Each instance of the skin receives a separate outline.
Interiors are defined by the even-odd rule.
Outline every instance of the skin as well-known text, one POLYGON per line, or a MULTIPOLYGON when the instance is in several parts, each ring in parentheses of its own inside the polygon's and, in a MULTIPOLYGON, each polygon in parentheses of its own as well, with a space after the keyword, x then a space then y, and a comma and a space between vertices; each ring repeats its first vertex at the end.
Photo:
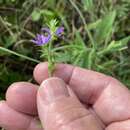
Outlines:
POLYGON ((18 82, 11 85, 7 91, 6 96, 6 100, 0 102, 0 125, 7 130, 43 130, 40 125, 39 120, 40 120, 45 130, 130 130, 130 92, 125 86, 115 79, 100 73, 88 70, 83 69, 69 65, 61 64, 56 65, 56 68, 54 73, 54 77, 48 79, 47 63, 40 63, 35 67, 34 72, 34 77, 39 85, 37 85, 25 82, 18 82))

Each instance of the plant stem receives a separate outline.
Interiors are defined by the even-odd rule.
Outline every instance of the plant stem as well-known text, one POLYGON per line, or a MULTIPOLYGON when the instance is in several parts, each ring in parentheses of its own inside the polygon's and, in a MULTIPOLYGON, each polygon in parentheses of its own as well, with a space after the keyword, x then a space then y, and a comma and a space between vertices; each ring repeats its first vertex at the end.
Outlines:
POLYGON ((54 68, 54 65, 52 51, 52 41, 49 42, 48 51, 48 69, 49 77, 52 77, 53 72, 54 68))
POLYGON ((8 49, 3 47, 0 47, 0 51, 3 51, 17 56, 22 58, 36 63, 40 63, 40 61, 30 57, 23 55, 8 49))

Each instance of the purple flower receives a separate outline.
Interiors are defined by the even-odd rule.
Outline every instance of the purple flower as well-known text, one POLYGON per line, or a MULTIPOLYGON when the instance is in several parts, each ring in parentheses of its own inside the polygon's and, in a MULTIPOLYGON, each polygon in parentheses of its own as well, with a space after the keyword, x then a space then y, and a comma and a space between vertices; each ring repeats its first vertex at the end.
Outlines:
MULTIPOLYGON (((41 46, 46 44, 51 40, 52 36, 49 28, 42 28, 41 30, 42 34, 37 34, 36 38, 32 40, 31 41, 37 45, 41 46)), ((62 36, 64 31, 64 27, 58 27, 55 33, 55 34, 57 37, 61 37, 62 36)))
POLYGON ((50 30, 47 28, 42 28, 41 30, 46 33, 47 33, 47 37, 45 34, 37 34, 36 38, 33 40, 31 40, 32 42, 40 46, 43 45, 47 44, 50 40, 51 38, 50 30))
POLYGON ((58 37, 61 37, 62 36, 64 31, 64 27, 58 27, 55 33, 58 37))
POLYGON ((41 28, 41 31, 46 33, 50 34, 50 29, 48 28, 41 28))

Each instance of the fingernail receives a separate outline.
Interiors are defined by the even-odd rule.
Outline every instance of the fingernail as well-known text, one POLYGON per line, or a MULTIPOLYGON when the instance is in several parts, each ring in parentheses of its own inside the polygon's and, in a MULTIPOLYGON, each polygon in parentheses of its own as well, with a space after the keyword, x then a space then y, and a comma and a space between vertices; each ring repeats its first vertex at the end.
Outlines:
POLYGON ((54 77, 52 78, 50 78, 44 81, 43 82, 41 85, 40 89, 39 90, 40 97, 43 101, 45 103, 49 104, 54 102, 60 98, 64 97, 68 97, 69 95, 69 93, 66 85, 64 81, 61 79, 54 77))

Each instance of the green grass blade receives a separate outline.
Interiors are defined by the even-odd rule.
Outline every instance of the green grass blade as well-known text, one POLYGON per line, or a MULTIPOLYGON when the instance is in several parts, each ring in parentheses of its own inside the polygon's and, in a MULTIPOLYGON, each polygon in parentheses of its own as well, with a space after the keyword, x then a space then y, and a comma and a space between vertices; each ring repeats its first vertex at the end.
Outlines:
POLYGON ((85 27, 85 29, 88 35, 90 41, 94 49, 96 47, 95 44, 95 42, 91 33, 88 28, 88 26, 82 13, 78 7, 73 1, 74 0, 69 0, 72 5, 75 9, 81 18, 83 23, 85 27))
POLYGON ((40 61, 29 57, 18 53, 3 47, 0 47, 0 51, 3 51, 17 56, 22 58, 36 63, 40 63, 40 61))

